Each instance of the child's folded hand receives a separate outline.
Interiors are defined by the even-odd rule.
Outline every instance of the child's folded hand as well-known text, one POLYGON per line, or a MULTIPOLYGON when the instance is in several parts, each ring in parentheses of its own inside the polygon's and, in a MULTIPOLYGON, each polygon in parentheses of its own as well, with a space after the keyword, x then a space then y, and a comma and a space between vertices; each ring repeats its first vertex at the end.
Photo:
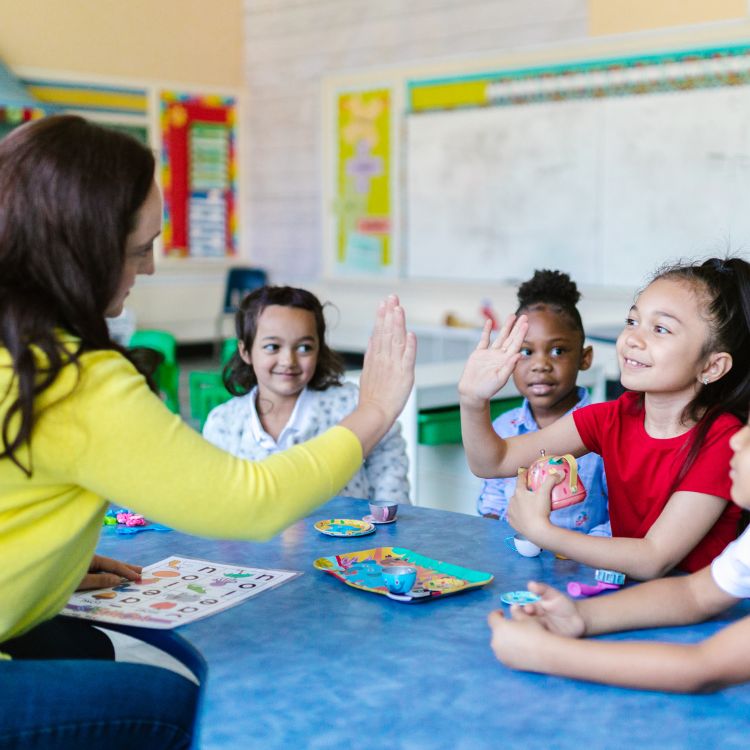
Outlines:
POLYGON ((506 385, 520 356, 520 351, 528 326, 527 316, 522 315, 517 318, 511 314, 506 320, 495 341, 490 344, 491 321, 486 322, 479 343, 468 359, 458 386, 462 404, 480 406, 506 385))
POLYGON ((505 616, 502 610, 492 611, 488 617, 488 624, 492 632, 491 647, 496 656, 502 663, 511 668, 529 671, 539 671, 543 668, 542 655, 544 642, 552 637, 537 618, 525 614, 520 607, 514 605, 511 609, 512 619, 505 616))
POLYGON ((558 635, 577 638, 585 635, 585 622, 578 609, 576 602, 558 590, 543 583, 531 581, 527 585, 528 590, 540 597, 539 601, 519 607, 512 607, 511 612, 513 619, 534 618, 547 630, 558 635))

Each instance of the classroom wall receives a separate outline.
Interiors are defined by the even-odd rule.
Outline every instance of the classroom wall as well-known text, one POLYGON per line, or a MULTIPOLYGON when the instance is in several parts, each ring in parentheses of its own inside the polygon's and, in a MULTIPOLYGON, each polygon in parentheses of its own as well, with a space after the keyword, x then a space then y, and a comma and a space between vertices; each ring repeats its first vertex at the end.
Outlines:
MULTIPOLYGON (((0 7, 0 59, 18 74, 92 82, 115 82, 173 87, 184 86, 201 92, 202 87, 240 92, 244 76, 244 0, 109 0, 2 0, 0 7)), ((141 279, 128 300, 140 326, 171 329, 181 340, 208 340, 213 336, 214 321, 223 292, 225 262, 186 262, 158 259, 156 276, 141 279)))
MULTIPOLYGON (((251 103, 243 126, 249 153, 245 165, 249 186, 246 229, 247 242, 254 260, 270 269, 273 279, 305 284, 336 303, 341 311, 339 329, 342 340, 354 340, 354 329, 362 331, 378 296, 393 289, 401 295, 414 322, 438 325, 448 310, 468 320, 477 320, 479 299, 489 295, 503 312, 514 305, 514 290, 499 284, 433 283, 403 279, 359 282, 324 278, 324 248, 321 237, 322 192, 331 152, 324 151, 328 134, 322 132, 322 90, 332 77, 352 84, 359 79, 377 85, 379 72, 405 68, 425 76, 550 64, 559 62, 746 41, 750 29, 747 0, 509 0, 489 2, 485 0, 427 0, 366 2, 362 0, 246 0, 246 77, 251 103)), ((586 290, 582 307, 587 325, 621 320, 632 293, 586 290)))
MULTIPOLYGON (((438 326, 447 311, 476 323, 480 298, 490 296, 500 311, 513 307, 514 289, 496 284, 427 283, 401 279, 360 282, 323 278, 322 193, 327 166, 322 125, 323 86, 331 76, 369 77, 376 82, 379 71, 395 68, 450 75, 462 70, 483 70, 714 44, 746 41, 750 32, 747 0, 440 0, 378 0, 216 0, 209 4, 202 0, 3 0, 0 21, 0 57, 13 69, 56 71, 80 76, 126 78, 225 87, 246 86, 241 172, 243 178, 242 259, 268 268, 274 281, 304 284, 336 303, 339 312, 333 338, 349 349, 362 344, 378 297, 393 290, 401 294, 413 323, 438 326)), ((224 264, 174 261, 161 263, 156 277, 141 280, 129 299, 141 326, 170 328, 184 341, 210 339, 224 279, 224 264)), ((586 290, 582 309, 587 325, 620 320, 629 295, 612 295, 596 289, 586 290)))
POLYGON ((2 0, 0 7, 0 58, 12 68, 31 67, 46 70, 109 77, 190 83, 226 87, 241 86, 243 77, 243 0, 142 0, 2 0))

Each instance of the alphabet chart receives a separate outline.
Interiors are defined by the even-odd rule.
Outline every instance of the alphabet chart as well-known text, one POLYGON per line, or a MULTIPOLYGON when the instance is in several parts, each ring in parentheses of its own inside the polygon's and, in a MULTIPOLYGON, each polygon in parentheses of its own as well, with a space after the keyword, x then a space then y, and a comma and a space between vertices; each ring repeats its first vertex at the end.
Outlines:
POLYGON ((61 613, 68 616, 118 624, 125 624, 148 628, 169 629, 192 622, 228 608, 301 575, 299 571, 253 568, 173 556, 143 568, 141 580, 137 582, 125 582, 114 587, 74 593, 61 613))

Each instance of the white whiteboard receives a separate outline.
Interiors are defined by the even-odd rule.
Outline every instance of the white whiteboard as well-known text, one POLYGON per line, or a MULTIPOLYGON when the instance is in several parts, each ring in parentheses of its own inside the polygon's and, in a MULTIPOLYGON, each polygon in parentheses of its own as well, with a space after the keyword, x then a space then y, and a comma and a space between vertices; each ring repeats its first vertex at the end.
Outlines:
POLYGON ((488 281, 525 279, 541 266, 566 270, 578 283, 638 287, 659 264, 672 259, 735 252, 750 256, 750 88, 740 86, 681 92, 461 110, 414 115, 407 118, 405 251, 408 277, 488 281))

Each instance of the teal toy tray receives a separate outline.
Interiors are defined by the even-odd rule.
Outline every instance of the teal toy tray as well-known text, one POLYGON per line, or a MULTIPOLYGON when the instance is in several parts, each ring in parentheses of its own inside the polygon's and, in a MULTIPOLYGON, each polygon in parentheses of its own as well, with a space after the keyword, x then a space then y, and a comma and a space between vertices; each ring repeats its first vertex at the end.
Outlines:
POLYGON ((316 559, 313 564, 315 568, 330 574, 349 586, 404 602, 423 602, 485 585, 493 580, 494 576, 490 573, 474 570, 433 559, 401 547, 378 547, 369 549, 316 559), (408 594, 398 595, 389 593, 382 577, 382 568, 391 565, 411 565, 417 569, 417 582, 408 594))

